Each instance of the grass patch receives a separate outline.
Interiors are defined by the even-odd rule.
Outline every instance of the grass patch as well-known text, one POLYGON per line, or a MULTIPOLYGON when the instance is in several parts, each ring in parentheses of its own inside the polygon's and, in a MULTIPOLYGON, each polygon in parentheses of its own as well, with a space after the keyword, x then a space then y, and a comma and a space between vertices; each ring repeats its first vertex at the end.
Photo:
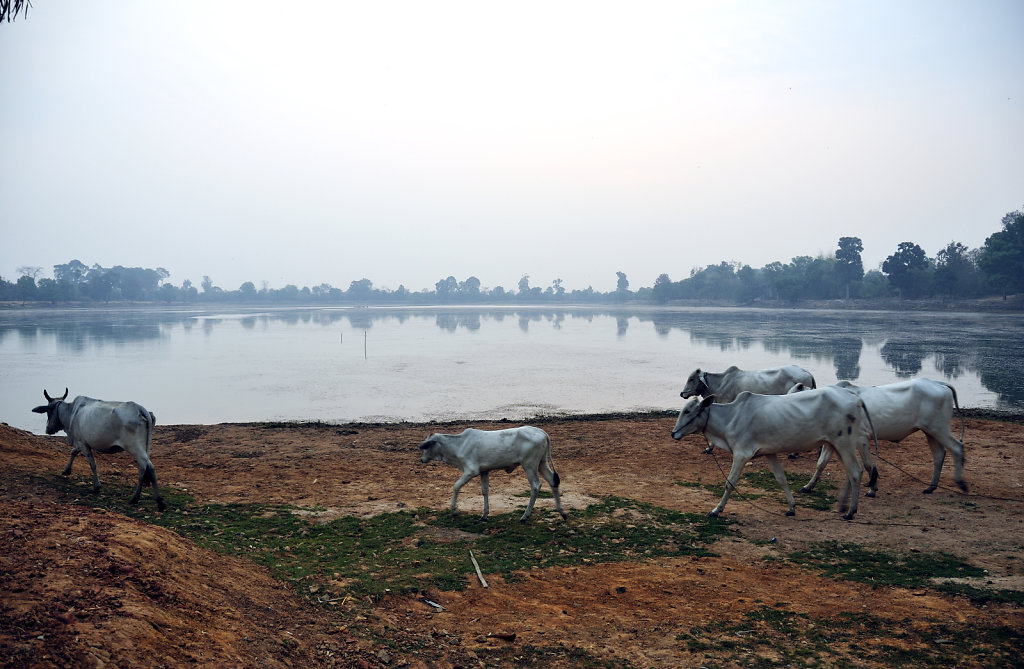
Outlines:
MULTIPOLYGON (((787 481, 796 501, 796 506, 826 511, 831 510, 837 499, 833 494, 837 487, 828 481, 819 481, 814 490, 808 493, 800 493, 800 489, 810 481, 810 475, 786 472, 787 481)), ((787 504, 784 494, 771 471, 751 471, 743 474, 737 487, 729 500, 755 500, 766 496, 766 493, 750 492, 751 489, 762 490, 772 493, 777 493, 777 498, 780 503, 787 504)), ((725 486, 724 480, 720 483, 703 483, 699 478, 697 482, 675 481, 675 484, 683 487, 704 489, 719 497, 724 496, 725 486)))
POLYGON ((474 514, 425 509, 381 514, 369 518, 343 517, 320 523, 295 506, 268 504, 198 504, 185 493, 168 488, 163 491, 170 510, 156 514, 151 501, 134 508, 127 503, 128 488, 106 483, 100 496, 87 495, 63 477, 48 478, 70 501, 109 509, 170 529, 204 547, 265 565, 276 577, 293 584, 298 592, 315 599, 331 599, 342 594, 377 595, 387 592, 416 592, 427 589, 456 590, 466 587, 474 571, 467 552, 472 548, 484 572, 515 580, 517 571, 535 566, 590 564, 682 555, 711 555, 706 546, 727 532, 730 521, 710 518, 703 514, 677 512, 623 498, 611 497, 571 513, 566 523, 553 510, 539 510, 525 523, 518 522, 522 511, 493 515, 484 523, 474 514))
POLYGON ((854 544, 829 541, 813 544, 808 550, 791 553, 787 557, 791 561, 823 571, 827 576, 877 585, 885 585, 909 588, 932 586, 931 578, 981 577, 986 574, 985 570, 971 565, 947 553, 924 554, 914 553, 900 556, 880 551, 870 551, 854 544))
POLYGON ((763 607, 746 612, 736 623, 718 622, 693 628, 675 637, 689 652, 703 654, 701 665, 711 667, 723 666, 765 667, 786 666, 803 667, 880 665, 885 666, 946 667, 967 664, 973 666, 1015 666, 1024 651, 1024 633, 1006 626, 982 627, 967 624, 955 627, 939 624, 921 625, 910 620, 895 621, 866 614, 842 613, 834 616, 812 619, 805 614, 774 607, 763 607))

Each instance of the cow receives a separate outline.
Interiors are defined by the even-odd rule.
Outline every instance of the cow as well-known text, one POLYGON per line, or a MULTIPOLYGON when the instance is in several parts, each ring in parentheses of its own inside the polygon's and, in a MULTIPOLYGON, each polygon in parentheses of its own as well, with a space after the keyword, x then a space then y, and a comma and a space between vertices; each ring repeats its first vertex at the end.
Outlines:
MULTIPOLYGON (((870 412, 879 439, 897 442, 919 430, 925 433, 933 458, 934 468, 931 483, 923 492, 928 495, 937 488, 946 453, 952 453, 954 460, 954 480, 965 493, 969 488, 963 479, 964 449, 963 440, 965 427, 958 403, 955 389, 949 384, 925 378, 921 378, 879 386, 857 386, 847 381, 842 381, 835 385, 857 394, 870 412), (954 406, 961 419, 961 436, 959 441, 950 431, 954 406)), ((832 454, 826 447, 820 454, 814 474, 802 492, 813 490, 832 454)), ((876 489, 874 485, 868 495, 873 497, 876 489)))
MULTIPOLYGON (((792 386, 798 384, 811 389, 816 387, 813 375, 801 367, 794 365, 758 370, 742 370, 734 365, 721 373, 711 373, 703 371, 699 368, 690 374, 680 396, 685 399, 697 396, 715 396, 717 403, 731 403, 743 390, 758 394, 773 395, 786 394, 792 386)), ((713 450, 713 446, 709 443, 703 452, 710 454, 713 450)), ((790 453, 791 458, 796 456, 790 453)))
POLYGON ((93 452, 112 453, 127 451, 134 456, 138 464, 139 475, 137 485, 130 500, 133 505, 138 503, 143 485, 147 482, 151 483, 158 510, 163 511, 166 505, 159 491, 154 468, 149 458, 155 415, 136 403, 104 401, 78 395, 72 402, 66 402, 68 388, 60 398, 50 397, 44 388, 43 394, 47 404, 32 408, 33 413, 47 413, 46 434, 52 435, 63 429, 72 448, 69 460, 62 474, 66 476, 71 474, 73 461, 79 453, 83 453, 89 462, 93 476, 93 493, 99 493, 100 486, 93 452))
POLYGON ((706 397, 714 394, 717 403, 732 403, 742 391, 767 395, 784 395, 794 384, 801 383, 810 388, 816 388, 814 377, 810 372, 796 365, 787 365, 782 367, 759 370, 742 370, 735 366, 731 366, 723 373, 709 373, 698 368, 689 376, 680 396, 685 399, 697 396, 706 397))
POLYGON ((531 515, 537 495, 541 487, 539 473, 552 488, 557 510, 565 520, 567 516, 561 505, 559 489, 560 480, 551 458, 550 437, 545 431, 533 426, 520 427, 489 431, 470 428, 457 435, 447 434, 434 434, 420 444, 421 462, 441 461, 462 471, 462 476, 455 482, 450 511, 455 512, 458 495, 462 486, 475 476, 480 475, 485 508, 480 520, 485 520, 489 512, 489 471, 503 469, 510 474, 518 466, 522 466, 530 483, 531 494, 527 508, 520 520, 524 521, 531 515))
POLYGON ((684 406, 671 433, 672 438, 678 440, 686 435, 702 432, 711 444, 732 453, 733 458, 723 497, 709 515, 715 517, 721 513, 745 466, 753 457, 764 456, 786 496, 789 506, 786 516, 795 515, 795 502, 777 454, 815 449, 822 442, 826 442, 839 453, 848 476, 840 494, 840 512, 845 511, 844 519, 852 520, 858 508, 859 487, 863 469, 857 458, 857 451, 865 452, 867 445, 859 446, 873 430, 863 402, 853 393, 832 386, 791 395, 765 395, 743 392, 731 403, 717 404, 713 395, 699 400, 693 397, 684 406))

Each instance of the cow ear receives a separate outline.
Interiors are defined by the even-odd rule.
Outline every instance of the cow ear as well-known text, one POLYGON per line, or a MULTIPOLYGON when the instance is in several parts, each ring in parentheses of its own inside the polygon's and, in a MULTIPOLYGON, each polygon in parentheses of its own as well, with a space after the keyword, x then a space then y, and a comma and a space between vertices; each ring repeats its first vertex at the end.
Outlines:
POLYGON ((710 395, 704 398, 703 398, 700 404, 700 408, 702 409, 707 407, 714 403, 715 399, 715 395, 710 395))
POLYGON ((428 439, 420 444, 419 447, 420 450, 425 450, 429 448, 434 445, 434 441, 428 439))
POLYGON ((39 413, 46 413, 48 408, 48 405, 42 405, 36 407, 32 409, 32 412, 39 413))

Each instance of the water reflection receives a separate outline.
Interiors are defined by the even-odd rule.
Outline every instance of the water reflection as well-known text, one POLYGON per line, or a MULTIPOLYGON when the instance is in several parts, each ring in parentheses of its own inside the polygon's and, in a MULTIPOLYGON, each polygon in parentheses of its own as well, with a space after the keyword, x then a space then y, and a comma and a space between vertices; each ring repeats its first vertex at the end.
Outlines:
POLYGON ((761 349, 772 355, 830 366, 836 379, 858 381, 864 372, 865 356, 878 357, 897 379, 932 373, 929 364, 949 380, 976 376, 984 388, 997 395, 1001 405, 1024 410, 1024 363, 1019 353, 1024 350, 1024 317, 1014 315, 713 309, 667 310, 512 308, 391 309, 353 308, 349 309, 292 309, 233 312, 131 309, 115 310, 25 310, 0 312, 0 348, 30 350, 43 341, 54 341, 58 352, 85 355, 90 349, 166 340, 176 332, 188 334, 199 328, 206 338, 237 322, 246 333, 282 326, 348 327, 358 331, 369 331, 383 323, 403 325, 413 319, 433 323, 440 331, 478 333, 507 326, 507 318, 524 334, 544 330, 576 337, 594 336, 592 328, 609 328, 626 344, 652 330, 662 340, 681 332, 695 349, 718 352, 715 361, 756 355, 761 349), (583 335, 578 327, 568 328, 569 323, 587 326, 583 335))

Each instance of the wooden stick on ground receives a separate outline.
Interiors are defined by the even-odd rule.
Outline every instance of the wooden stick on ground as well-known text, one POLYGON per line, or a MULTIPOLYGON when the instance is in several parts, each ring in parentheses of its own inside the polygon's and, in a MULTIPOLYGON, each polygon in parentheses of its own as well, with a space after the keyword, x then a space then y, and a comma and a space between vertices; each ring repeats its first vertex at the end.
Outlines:
POLYGON ((472 550, 470 550, 469 553, 472 562, 475 568, 478 577, 481 583, 484 588, 488 588, 488 584, 483 576, 479 565, 473 554, 472 550))

